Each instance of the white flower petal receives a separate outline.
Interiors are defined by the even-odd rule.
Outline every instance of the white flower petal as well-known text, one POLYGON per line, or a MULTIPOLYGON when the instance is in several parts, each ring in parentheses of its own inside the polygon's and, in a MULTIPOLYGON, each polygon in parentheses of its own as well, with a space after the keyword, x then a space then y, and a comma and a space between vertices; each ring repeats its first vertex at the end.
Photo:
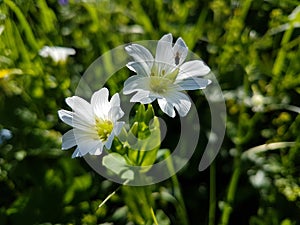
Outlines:
POLYGON ((112 107, 109 112, 108 115, 109 116, 105 119, 109 119, 109 120, 114 122, 121 118, 122 116, 123 118, 124 113, 120 107, 114 106, 116 107, 112 107))
POLYGON ((172 49, 172 41, 173 39, 172 34, 169 33, 169 34, 163 36, 158 42, 156 50, 155 60, 158 62, 170 62, 170 60, 173 56, 172 49))
POLYGON ((141 102, 142 99, 146 99, 149 98, 150 91, 146 90, 139 90, 130 100, 130 102, 140 102, 143 104, 146 104, 141 102))
POLYGON ((66 103, 71 107, 73 111, 77 111, 76 110, 78 107, 78 105, 82 106, 82 108, 88 110, 90 109, 90 105, 87 101, 80 97, 76 96, 74 96, 66 98, 66 103))
POLYGON ((122 121, 120 122, 116 122, 114 125, 113 131, 112 131, 116 136, 119 135, 122 129, 125 124, 126 123, 122 121))
POLYGON ((139 62, 141 64, 140 66, 144 68, 144 70, 148 72, 147 74, 150 74, 150 71, 154 61, 154 59, 150 51, 146 48, 138 44, 131 44, 127 46, 126 45, 125 49, 128 54, 133 58, 135 62, 139 62))
POLYGON ((78 157, 82 157, 82 153, 81 155, 79 148, 77 147, 73 153, 72 156, 72 158, 78 157))
POLYGON ((79 129, 83 131, 88 131, 92 129, 95 125, 95 118, 93 122, 90 121, 85 119, 85 118, 80 115, 76 114, 74 114, 72 122, 73 123, 72 125, 74 128, 79 129))
POLYGON ((91 105, 85 100, 77 96, 72 96, 74 97, 70 97, 66 98, 66 102, 72 109, 74 113, 75 114, 79 116, 77 117, 83 118, 90 123, 93 123, 93 113, 91 105))
POLYGON ((120 98, 118 93, 117 93, 113 95, 110 101, 110 106, 113 107, 120 107, 120 98))
POLYGON ((71 126, 73 126, 73 112, 72 112, 65 110, 59 110, 58 113, 60 119, 65 123, 71 126))
POLYGON ((110 136, 108 138, 105 144, 105 147, 108 149, 110 149, 115 135, 114 135, 113 131, 110 136))
POLYGON ((167 74, 173 70, 175 65, 174 56, 172 46, 172 39, 173 39, 171 34, 166 34, 168 35, 164 35, 158 42, 156 50, 156 55, 155 57, 156 65, 153 65, 157 67, 157 76, 163 76, 166 74, 167 74))
POLYGON ((186 116, 189 111, 191 107, 191 103, 190 100, 187 95, 181 92, 175 92, 177 93, 173 93, 173 96, 172 94, 171 99, 167 99, 168 101, 173 103, 173 105, 176 109, 181 117, 182 117, 186 116))
POLYGON ((198 76, 202 76, 206 75, 210 72, 210 68, 204 64, 204 62, 200 60, 195 60, 186 62, 182 65, 181 65, 179 73, 176 79, 178 80, 181 79, 185 79, 191 77, 198 76))
POLYGON ((99 146, 95 149, 94 150, 89 152, 90 155, 101 155, 103 150, 103 145, 99 143, 99 146))
POLYGON ((73 129, 71 129, 62 136, 62 149, 64 150, 74 147, 76 145, 77 145, 75 137, 73 131, 73 129))
POLYGON ((97 150, 97 148, 99 148, 103 146, 102 142, 98 140, 88 139, 86 139, 86 140, 78 142, 77 144, 81 154, 84 155, 85 155, 90 152, 93 152, 97 150))
POLYGON ((153 63, 153 57, 150 51, 146 48, 141 45, 137 44, 130 44, 126 46, 125 49, 128 54, 133 57, 134 61, 138 62, 142 62, 144 61, 148 62, 152 61, 153 63))
POLYGON ((160 99, 158 99, 158 103, 162 111, 171 117, 174 118, 176 114, 174 109, 173 105, 164 98, 160 99))
POLYGON ((109 92, 107 88, 103 88, 93 94, 91 100, 91 104, 93 108, 95 115, 99 118, 106 118, 108 114, 110 107, 110 105, 108 101, 109 92))
POLYGON ((79 130, 81 129, 74 128, 73 131, 77 145, 81 142, 85 142, 91 140, 99 140, 99 137, 95 128, 96 127, 92 127, 88 130, 89 129, 83 130, 79 130))
POLYGON ((188 78, 183 80, 179 80, 174 83, 178 84, 181 88, 181 90, 194 90, 203 89, 207 87, 211 82, 211 80, 199 78, 197 77, 191 77, 193 78, 188 78))
POLYGON ((151 72, 151 68, 147 66, 144 65, 146 64, 139 62, 129 62, 126 66, 131 70, 137 73, 137 75, 144 76, 149 76, 151 72))
POLYGON ((149 104, 153 102, 156 98, 157 97, 144 97, 146 98, 141 98, 139 102, 142 104, 149 104))
POLYGON ((181 65, 184 61, 185 60, 188 53, 188 48, 185 43, 183 39, 180 36, 180 39, 179 37, 174 45, 173 50, 173 51, 175 63, 177 65, 181 65))
POLYGON ((123 94, 125 94, 126 95, 136 91, 146 89, 146 85, 149 83, 149 79, 148 77, 144 77, 136 75, 131 77, 130 77, 125 81, 123 90, 123 94))

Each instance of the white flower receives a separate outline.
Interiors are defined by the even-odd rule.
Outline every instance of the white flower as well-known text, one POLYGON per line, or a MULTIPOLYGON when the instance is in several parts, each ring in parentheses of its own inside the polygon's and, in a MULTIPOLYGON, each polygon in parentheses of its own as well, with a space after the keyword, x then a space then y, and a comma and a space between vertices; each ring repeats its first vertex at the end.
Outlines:
POLYGON ((75 49, 71 48, 61 47, 55 46, 51 47, 47 46, 45 46, 39 51, 39 55, 45 58, 47 57, 51 57, 52 58, 54 62, 59 63, 57 62, 62 62, 66 61, 67 57, 70 55, 75 55, 76 52, 75 49))
POLYGON ((180 116, 185 116, 188 112, 191 106, 190 98, 182 91, 187 90, 203 89, 212 82, 206 79, 199 78, 199 76, 204 76, 210 72, 210 68, 204 64, 202 60, 195 60, 184 63, 188 53, 188 49, 182 38, 178 38, 173 47, 171 34, 164 35, 158 42, 154 59, 149 50, 142 46, 137 44, 131 44, 125 47, 125 49, 130 56, 135 60, 128 63, 127 67, 131 70, 137 73, 137 74, 127 79, 124 85, 123 93, 126 94, 137 92, 130 100, 132 102, 139 102, 143 104, 147 104, 153 102, 156 98, 162 111, 171 117, 175 117, 176 114, 174 108, 175 107, 180 116))
POLYGON ((115 135, 119 134, 124 123, 125 122, 117 122, 124 114, 120 106, 120 99, 118 94, 113 95, 110 101, 108 101, 109 92, 107 88, 103 88, 93 94, 91 98, 91 103, 89 103, 83 99, 77 96, 70 97, 66 99, 66 103, 72 108, 73 112, 65 110, 59 110, 58 115, 63 122, 73 127, 74 128, 64 134, 62 138, 62 149, 65 150, 77 145, 76 149, 71 158, 82 156, 88 153, 92 155, 101 155, 104 146, 108 149, 110 149, 115 135))
POLYGON ((258 170, 255 175, 252 175, 249 177, 250 181, 254 187, 259 188, 265 187, 270 185, 271 181, 270 183, 270 178, 267 177, 265 172, 261 170, 258 170))

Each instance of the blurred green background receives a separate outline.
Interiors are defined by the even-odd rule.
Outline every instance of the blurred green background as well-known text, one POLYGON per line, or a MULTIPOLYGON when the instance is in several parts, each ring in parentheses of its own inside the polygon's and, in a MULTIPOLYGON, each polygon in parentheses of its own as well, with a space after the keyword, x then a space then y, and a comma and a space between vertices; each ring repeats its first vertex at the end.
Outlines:
MULTIPOLYGON (((231 212, 228 224, 275 225, 291 225, 300 224, 300 154, 299 150, 300 106, 300 12, 299 1, 293 0, 236 0, 188 1, 173 0, 138 1, 116 0, 59 0, 0 0, 0 224, 105 224, 129 224, 128 210, 124 203, 124 193, 118 192, 99 210, 98 206, 118 185, 106 180, 94 172, 83 159, 71 159, 72 151, 61 151, 61 134, 70 128, 58 120, 57 110, 67 108, 64 99, 73 95, 81 76, 91 63, 108 50, 129 42, 144 40, 157 40, 166 33, 172 33, 175 38, 182 37, 190 49, 197 54, 211 67, 217 78, 225 96, 227 109, 226 134, 222 148, 214 164, 214 169, 198 172, 198 165, 207 142, 205 133, 209 131, 210 111, 207 103, 200 91, 189 93, 198 108, 201 125, 201 135, 198 147, 191 161, 178 175, 190 224, 220 224, 224 221, 224 211, 231 212), (39 51, 44 46, 58 46, 74 48, 77 53, 64 61, 58 62, 39 56, 39 51), (216 173, 216 198, 215 219, 209 217, 210 174, 216 173)), ((173 190, 171 181, 166 181, 152 186, 160 224, 179 224, 175 210, 176 199, 172 198, 173 190)), ((109 82, 107 86, 114 92, 119 91, 130 72, 124 72, 123 76, 109 82)), ((165 143, 166 147, 173 144, 170 140, 165 143)))

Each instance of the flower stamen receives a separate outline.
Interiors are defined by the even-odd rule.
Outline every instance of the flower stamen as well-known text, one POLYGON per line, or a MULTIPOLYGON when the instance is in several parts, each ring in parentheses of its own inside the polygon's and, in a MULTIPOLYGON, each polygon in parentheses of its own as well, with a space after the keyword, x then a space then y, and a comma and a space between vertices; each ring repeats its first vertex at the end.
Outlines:
POLYGON ((104 120, 97 118, 95 119, 96 123, 96 127, 97 133, 99 137, 100 140, 104 142, 105 141, 107 140, 113 129, 113 124, 112 122, 108 120, 104 120))
POLYGON ((173 83, 168 79, 166 79, 159 77, 154 77, 156 76, 152 77, 151 77, 149 85, 150 89, 155 93, 162 94, 166 93, 168 91, 168 87, 173 83))

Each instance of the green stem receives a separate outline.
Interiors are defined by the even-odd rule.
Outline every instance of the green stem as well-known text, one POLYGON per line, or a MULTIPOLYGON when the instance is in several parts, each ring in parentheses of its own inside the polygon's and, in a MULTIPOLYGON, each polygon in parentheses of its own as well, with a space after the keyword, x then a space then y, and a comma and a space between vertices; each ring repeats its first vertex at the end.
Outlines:
POLYGON ((184 225, 188 225, 188 218, 187 216, 185 204, 180 190, 180 187, 176 174, 170 155, 171 155, 169 150, 167 150, 165 154, 165 157, 168 169, 169 169, 170 174, 174 174, 171 178, 174 188, 174 195, 177 200, 178 200, 179 204, 178 206, 175 206, 181 223, 180 224, 184 225))
POLYGON ((4 0, 5 4, 15 13, 24 30, 25 34, 26 37, 28 42, 32 48, 33 50, 38 51, 38 49, 39 49, 31 28, 25 17, 22 12, 17 6, 15 3, 9 0, 4 0))
MULTIPOLYGON (((154 202, 153 201, 151 193, 151 186, 122 186, 122 189, 124 194, 124 198, 125 202, 128 207, 131 214, 131 218, 133 223, 141 225, 151 224, 155 222, 153 217, 155 217, 153 209, 154 202)), ((136 179, 142 180, 143 178, 143 174, 136 174, 136 179)))
POLYGON ((294 28, 293 24, 291 21, 290 26, 284 33, 283 37, 281 41, 281 48, 278 53, 274 63, 272 71, 275 76, 276 79, 280 74, 283 68, 285 58, 286 54, 286 51, 285 46, 289 41, 293 32, 294 28))
POLYGON ((126 204, 129 209, 131 216, 131 220, 136 224, 142 225, 143 224, 147 224, 151 221, 152 221, 151 209, 152 207, 151 203, 151 199, 148 199, 152 196, 148 192, 147 187, 122 186, 122 188, 124 195, 124 199, 126 204))
POLYGON ((209 209, 209 225, 214 225, 215 223, 215 219, 216 201, 216 167, 215 162, 214 160, 210 166, 210 192, 209 209))
POLYGON ((222 215, 221 220, 221 224, 219 225, 227 225, 229 221, 230 215, 232 211, 232 204, 234 200, 237 188, 241 170, 240 163, 240 155, 238 155, 237 157, 236 155, 235 162, 234 171, 231 178, 229 186, 227 195, 226 202, 224 206, 222 215))
POLYGON ((158 223, 154 212, 152 206, 150 210, 151 210, 151 215, 155 225, 158 225, 158 223))
POLYGON ((148 199, 151 197, 151 193, 149 193, 146 186, 142 187, 136 187, 137 190, 138 188, 138 193, 141 193, 138 195, 137 196, 141 203, 140 205, 143 211, 143 215, 146 222, 147 221, 151 218, 151 210, 152 208, 151 199, 148 199))
MULTIPOLYGON (((237 152, 234 158, 233 173, 231 177, 230 181, 226 198, 226 201, 224 205, 223 212, 222 212, 220 225, 227 225, 229 222, 230 217, 232 210, 232 205, 234 201, 239 179, 241 172, 241 151, 242 147, 241 146, 244 142, 246 139, 242 138, 246 136, 247 136, 247 140, 251 138, 247 134, 251 131, 248 131, 245 135, 242 127, 243 115, 246 108, 244 104, 242 104, 241 107, 239 116, 237 136, 237 140, 235 143, 237 152)), ((244 76, 243 83, 244 93, 248 93, 249 91, 249 83, 248 78, 245 74, 244 76)))

